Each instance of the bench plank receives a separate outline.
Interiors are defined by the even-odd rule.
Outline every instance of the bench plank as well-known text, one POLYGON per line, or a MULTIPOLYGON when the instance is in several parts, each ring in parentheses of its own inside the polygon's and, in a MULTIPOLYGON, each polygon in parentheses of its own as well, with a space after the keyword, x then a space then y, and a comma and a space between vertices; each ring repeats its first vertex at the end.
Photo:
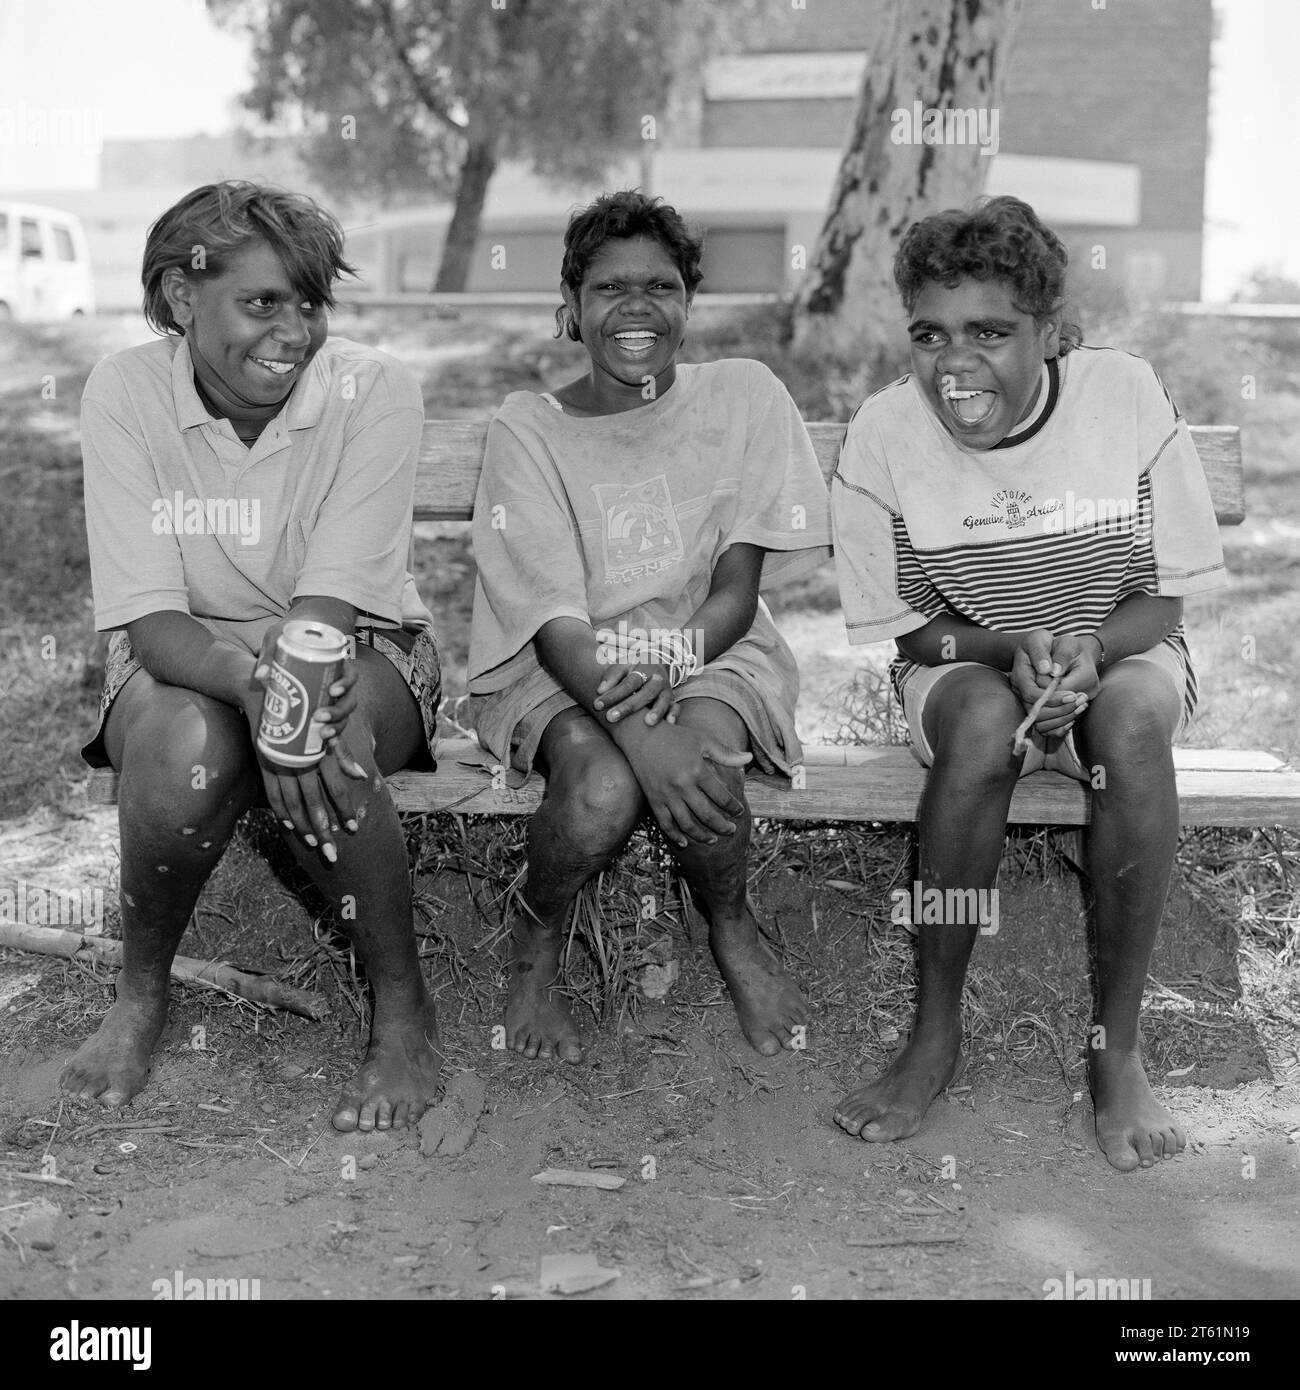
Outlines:
MULTIPOLYGON (((414 514, 416 520, 471 520, 489 423, 484 420, 430 420, 425 423, 415 489, 414 514)), ((1240 525, 1245 515, 1240 433, 1237 427, 1213 426, 1192 426, 1191 433, 1209 485, 1217 519, 1221 525, 1240 525)), ((807 427, 825 477, 830 480, 847 427, 844 423, 810 423, 807 427)))
MULTIPOLYGON (((811 745, 805 748, 806 786, 796 791, 785 778, 751 774, 745 789, 754 815, 770 819, 862 822, 915 820, 926 773, 909 748, 811 745)), ((1280 824, 1300 830, 1300 777, 1268 754, 1251 750, 1175 749, 1182 823, 1243 827, 1280 824)), ((413 814, 455 810, 464 814, 531 814, 541 802, 544 783, 535 773, 520 788, 492 787, 491 761, 474 740, 447 740, 440 744, 438 773, 400 772, 387 780, 397 810, 413 814)), ((1010 823, 1081 825, 1089 820, 1089 792, 1081 783, 1057 773, 1041 772, 1021 781, 1012 800, 1010 823)), ((116 774, 107 768, 91 774, 87 799, 100 805, 116 801, 116 774)))

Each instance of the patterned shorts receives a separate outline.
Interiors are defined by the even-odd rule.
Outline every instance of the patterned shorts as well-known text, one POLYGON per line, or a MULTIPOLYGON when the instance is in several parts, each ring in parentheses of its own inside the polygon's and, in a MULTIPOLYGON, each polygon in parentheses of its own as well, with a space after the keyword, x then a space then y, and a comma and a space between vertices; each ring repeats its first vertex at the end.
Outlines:
MULTIPOLYGON (((421 715, 428 758, 427 764, 422 757, 414 767, 435 767, 436 728, 441 695, 440 657, 433 633, 424 629, 416 631, 401 629, 378 630, 364 627, 357 631, 358 642, 371 646, 396 668, 414 697, 421 715)), ((106 657, 104 679, 99 705, 99 721, 94 737, 82 748, 82 756, 93 768, 110 766, 103 738, 108 713, 115 699, 132 675, 143 668, 133 651, 126 630, 119 629, 112 632, 106 657)))

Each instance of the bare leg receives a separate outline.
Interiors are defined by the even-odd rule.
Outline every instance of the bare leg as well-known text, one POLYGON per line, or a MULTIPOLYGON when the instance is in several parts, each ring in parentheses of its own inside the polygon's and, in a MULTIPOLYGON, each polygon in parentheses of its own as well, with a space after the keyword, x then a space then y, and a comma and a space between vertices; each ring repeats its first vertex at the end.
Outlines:
POLYGON ((1179 812, 1171 745, 1180 712, 1178 695, 1164 673, 1151 662, 1127 660, 1108 670, 1090 708, 1076 727, 1076 747, 1095 777, 1087 861, 1096 903, 1099 1013, 1089 1052, 1089 1078, 1093 1095, 1097 1142, 1111 1164, 1124 1172, 1182 1152, 1186 1134, 1152 1092, 1141 1061, 1140 1010, 1150 959, 1165 902, 1178 834, 1179 812))
MULTIPOLYGON (((1011 798, 1023 758, 1011 754, 1013 733, 1024 712, 1003 675, 989 668, 967 667, 951 672, 931 690, 924 712, 925 731, 936 757, 924 791, 918 821, 920 882, 923 889, 989 889, 995 880, 1011 798)), ((881 1076, 849 1093, 836 1108, 835 1121, 849 1132, 873 1143, 902 1138, 915 1133, 934 1098, 949 1084, 959 1063, 961 1035, 960 998, 979 924, 918 924, 919 988, 916 1014, 910 1040, 881 1076)))
MULTIPOLYGON (((720 836, 713 845, 691 841, 684 847, 667 843, 709 924, 711 949, 731 995, 744 1036, 759 1053, 770 1056, 796 1046, 809 1020, 808 1005, 762 934, 746 892, 751 818, 747 803, 733 834, 720 836)), ((741 753, 749 750, 749 735, 741 715, 724 703, 705 696, 684 699, 678 707, 678 724, 709 731, 719 742, 741 753)), ((738 800, 745 804, 743 770, 714 766, 714 772, 738 800)))
POLYGON ((369 774, 371 795, 355 832, 334 835, 338 859, 333 865, 290 832, 284 839, 319 891, 335 906, 337 917, 355 945, 375 997, 370 1038, 362 1064, 341 1095, 331 1122, 341 1131, 399 1128, 416 1122, 436 1097, 443 1056, 432 1000, 428 996, 418 958, 412 920, 410 869, 399 817, 381 778, 413 761, 424 740, 417 704, 393 664, 367 646, 358 645, 358 707, 343 732, 348 748, 369 774))
POLYGON ((147 1082, 151 1054, 166 1021, 172 960, 203 885, 220 858, 238 820, 258 794, 260 783, 245 722, 239 711, 205 695, 156 681, 142 670, 131 677, 114 702, 105 731, 108 756, 121 775, 119 800, 123 966, 117 980, 116 1001, 96 1032, 71 1059, 60 1080, 71 1094, 115 1107, 127 1104, 147 1082))
POLYGON ((581 1038, 566 1001, 556 987, 564 928, 578 890, 617 855, 644 811, 644 799, 624 755, 590 715, 574 707, 555 716, 544 730, 540 750, 547 777, 546 797, 530 822, 528 836, 528 875, 523 894, 524 910, 514 922, 505 1027, 507 1046, 525 1056, 576 1062, 582 1059, 581 1038))

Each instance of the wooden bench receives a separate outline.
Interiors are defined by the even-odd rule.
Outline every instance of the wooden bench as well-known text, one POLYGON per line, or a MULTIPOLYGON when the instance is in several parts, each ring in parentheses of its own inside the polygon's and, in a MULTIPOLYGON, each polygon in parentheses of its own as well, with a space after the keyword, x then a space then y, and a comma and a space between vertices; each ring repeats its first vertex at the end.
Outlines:
MULTIPOLYGON (((879 822, 915 820, 926 773, 909 748, 806 745, 802 788, 784 778, 750 774, 746 791, 754 814, 768 819, 879 822)), ((1175 749, 1175 758, 1183 824, 1237 826, 1283 825, 1300 829, 1300 777, 1267 753, 1247 750, 1175 749)), ((436 773, 401 772, 388 780, 397 809, 407 813, 529 814, 538 806, 545 786, 536 774, 514 789, 474 740, 443 741, 436 773)), ((471 520, 487 432, 486 421, 426 421, 415 489, 415 520, 471 520)), ((1083 784, 1055 772, 1039 772, 1020 780, 1008 819, 1019 824, 1084 825, 1089 820, 1089 791, 1083 784)), ((1239 430, 1232 427, 1193 427, 1192 433, 1221 525, 1238 525, 1245 517, 1239 430)), ((844 424, 815 423, 807 427, 826 478, 833 472, 845 431, 844 424)), ((91 775, 88 795, 96 803, 115 802, 117 774, 104 769, 91 775)))

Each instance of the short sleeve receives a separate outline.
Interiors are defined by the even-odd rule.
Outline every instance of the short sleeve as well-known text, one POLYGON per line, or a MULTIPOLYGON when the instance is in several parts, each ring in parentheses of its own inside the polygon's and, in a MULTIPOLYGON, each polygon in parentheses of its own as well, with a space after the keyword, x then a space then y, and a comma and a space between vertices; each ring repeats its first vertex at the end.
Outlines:
POLYGON ((385 364, 349 424, 336 476, 310 527, 304 561, 294 582, 292 600, 311 595, 334 597, 387 621, 400 622, 409 550, 416 469, 423 424, 423 410, 419 387, 412 374, 395 364, 385 364))
POLYGON ((948 609, 943 599, 925 577, 912 549, 892 479, 883 456, 877 447, 868 412, 860 408, 849 424, 831 487, 831 506, 837 575, 848 640, 857 645, 892 639, 918 629, 948 609))
POLYGON ((829 497, 816 454, 796 404, 778 378, 761 363, 749 363, 749 408, 740 492, 734 525, 723 538, 723 548, 740 542, 762 547, 766 552, 759 588, 772 589, 830 560, 829 497))
POLYGON ((499 415, 490 423, 474 512, 473 543, 478 574, 472 624, 469 672, 471 682, 502 666, 528 645, 542 626, 560 616, 590 622, 581 549, 569 503, 550 457, 535 456, 513 427, 499 415))
POLYGON ((162 490, 139 423, 116 368, 103 363, 91 373, 83 393, 81 419, 85 513, 97 630, 118 628, 156 611, 190 612, 181 548, 164 514, 162 490))
POLYGON ((1208 483, 1187 424, 1154 369, 1144 362, 1138 401, 1140 440, 1144 465, 1145 489, 1149 492, 1150 524, 1139 541, 1138 563, 1154 576, 1154 592, 1161 596, 1180 597, 1219 588, 1227 582, 1219 532, 1208 483))

